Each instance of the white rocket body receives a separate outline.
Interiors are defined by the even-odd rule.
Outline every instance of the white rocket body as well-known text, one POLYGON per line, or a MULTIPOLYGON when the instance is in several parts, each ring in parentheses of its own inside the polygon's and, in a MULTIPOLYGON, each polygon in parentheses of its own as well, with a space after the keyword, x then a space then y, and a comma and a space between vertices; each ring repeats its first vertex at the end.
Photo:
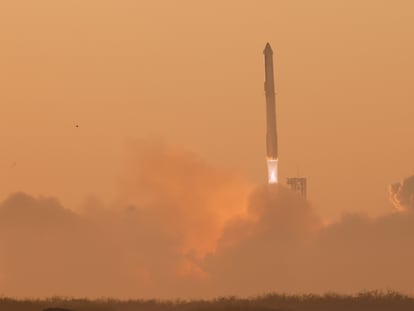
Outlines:
POLYGON ((266 150, 268 173, 268 180, 269 184, 278 183, 278 149, 277 138, 276 115, 276 107, 275 88, 273 64, 273 52, 271 47, 268 42, 264 50, 265 60, 265 81, 264 85, 266 97, 266 123, 266 150))

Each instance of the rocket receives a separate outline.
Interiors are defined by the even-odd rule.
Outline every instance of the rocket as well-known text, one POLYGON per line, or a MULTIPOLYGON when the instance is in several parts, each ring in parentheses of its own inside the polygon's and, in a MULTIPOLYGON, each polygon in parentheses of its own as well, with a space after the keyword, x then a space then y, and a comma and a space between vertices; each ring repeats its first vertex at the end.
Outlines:
POLYGON ((278 151, 277 138, 276 115, 276 109, 275 86, 274 78, 273 59, 273 50, 268 42, 263 52, 265 57, 265 79, 264 86, 266 98, 266 153, 268 172, 268 180, 269 184, 273 184, 278 183, 278 151))

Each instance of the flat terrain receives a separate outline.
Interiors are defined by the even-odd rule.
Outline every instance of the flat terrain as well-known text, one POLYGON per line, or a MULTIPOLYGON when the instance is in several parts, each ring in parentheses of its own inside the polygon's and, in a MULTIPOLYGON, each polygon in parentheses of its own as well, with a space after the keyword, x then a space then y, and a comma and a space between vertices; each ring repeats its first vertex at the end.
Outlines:
POLYGON ((172 310, 177 311, 190 311, 194 310, 201 311, 213 310, 222 311, 239 311, 243 310, 266 311, 274 310, 275 311, 305 311, 350 310, 354 311, 387 310, 397 311, 402 310, 414 310, 414 298, 393 292, 384 293, 383 292, 366 292, 351 296, 332 294, 327 294, 322 296, 314 295, 287 295, 271 294, 250 298, 225 297, 209 300, 180 300, 172 301, 150 300, 133 300, 125 301, 109 299, 105 300, 67 299, 55 298, 43 300, 16 300, 8 298, 0 298, 0 310, 15 311, 41 311, 50 308, 63 308, 78 311, 168 311, 172 310))

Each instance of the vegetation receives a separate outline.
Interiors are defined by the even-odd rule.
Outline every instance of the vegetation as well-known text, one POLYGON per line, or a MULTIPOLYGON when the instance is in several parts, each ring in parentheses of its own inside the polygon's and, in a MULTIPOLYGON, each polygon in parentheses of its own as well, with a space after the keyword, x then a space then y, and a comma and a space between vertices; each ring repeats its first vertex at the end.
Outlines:
POLYGON ((15 311, 41 311, 50 308, 63 308, 78 311, 191 311, 195 310, 200 311, 240 311, 244 310, 261 311, 328 311, 332 310, 336 311, 349 310, 355 311, 386 310, 400 311, 401 310, 414 310, 414 298, 394 292, 388 292, 386 293, 375 291, 365 292, 353 296, 334 294, 327 294, 322 296, 316 295, 291 295, 271 294, 250 298, 224 297, 211 300, 188 300, 165 301, 153 300, 129 300, 125 301, 110 299, 95 300, 54 298, 43 300, 18 300, 7 298, 0 298, 0 310, 15 311))

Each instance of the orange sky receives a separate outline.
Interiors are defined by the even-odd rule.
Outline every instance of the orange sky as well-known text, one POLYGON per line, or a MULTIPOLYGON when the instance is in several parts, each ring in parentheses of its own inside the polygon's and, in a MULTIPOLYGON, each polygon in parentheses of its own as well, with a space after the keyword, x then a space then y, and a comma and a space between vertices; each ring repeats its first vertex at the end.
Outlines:
POLYGON ((412 38, 414 26, 414 6, 411 1, 358 0, 226 1, 93 0, 49 1, 14 0, 0 2, 0 198, 4 200, 12 191, 21 190, 31 194, 57 196, 66 207, 75 208, 90 194, 110 201, 116 195, 120 169, 125 158, 125 147, 131 140, 155 136, 175 145, 198 153, 214 166, 239 168, 253 181, 261 184, 266 178, 265 153, 265 102, 263 86, 263 47, 268 40, 275 51, 277 103, 281 179, 298 174, 307 176, 309 181, 309 198, 320 213, 327 217, 336 217, 347 211, 364 211, 378 215, 389 209, 387 188, 389 184, 413 173, 414 144, 412 75, 414 71, 414 42, 412 38))

